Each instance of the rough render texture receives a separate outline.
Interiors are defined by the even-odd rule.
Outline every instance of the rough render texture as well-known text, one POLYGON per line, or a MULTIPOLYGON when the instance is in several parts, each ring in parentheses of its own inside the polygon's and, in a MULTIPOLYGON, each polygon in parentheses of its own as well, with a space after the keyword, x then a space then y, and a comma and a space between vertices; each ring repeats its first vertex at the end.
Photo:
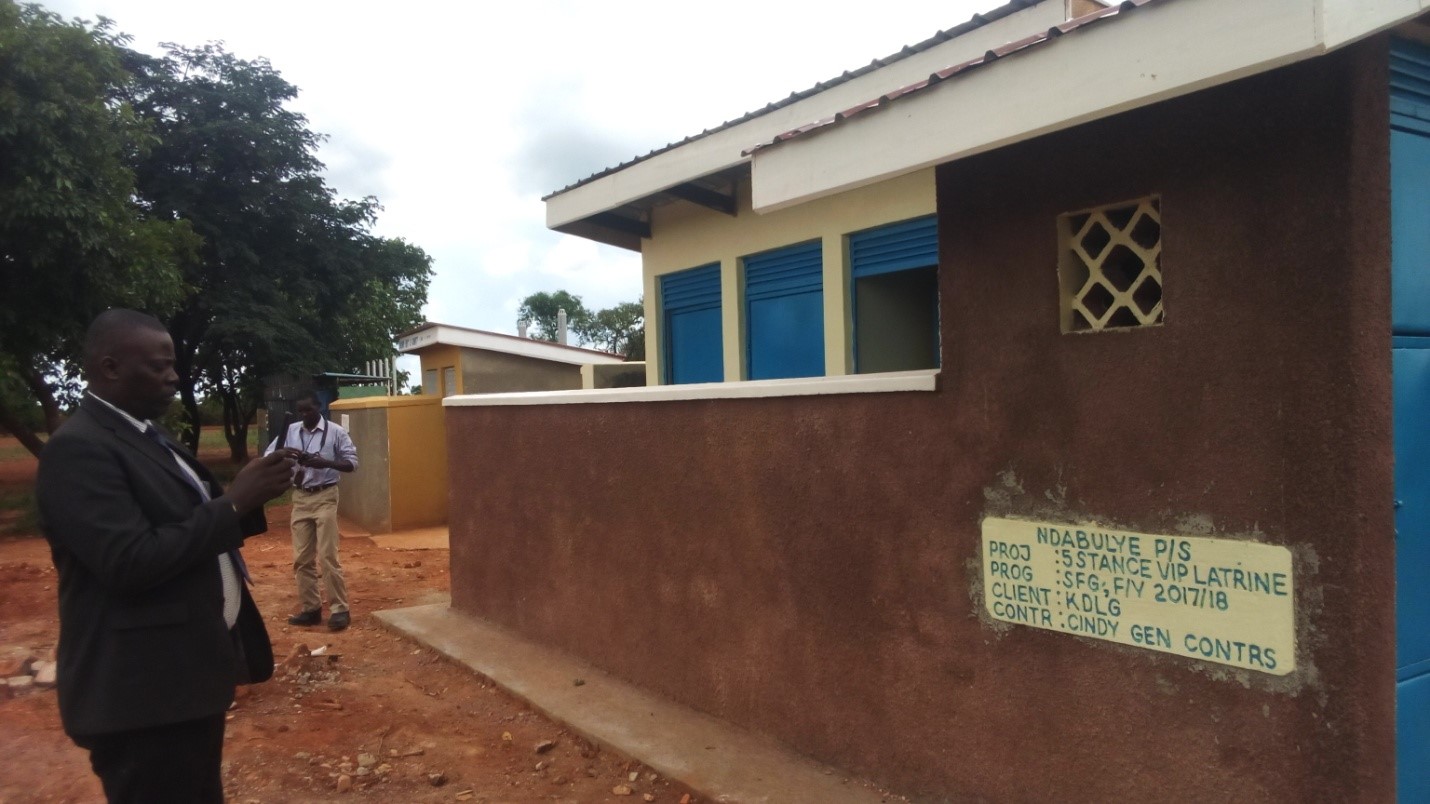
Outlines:
POLYGON ((943 366, 937 393, 664 403, 449 409, 454 606, 593 661, 634 681, 917 797, 960 800, 1389 801, 1393 796, 1393 539, 1388 320, 1387 145, 1384 40, 1342 53, 944 167, 939 171, 943 366), (1100 521, 1142 531, 1244 537, 1291 546, 1297 557, 1298 672, 1287 680, 983 619, 977 588, 981 518, 994 514, 1100 521), (1163 199, 1166 325, 1132 333, 1059 334, 1055 218, 1060 213, 1152 193, 1163 199))
POLYGON ((333 418, 340 421, 342 413, 349 416, 349 430, 358 454, 359 470, 340 475, 339 514, 374 533, 386 533, 392 530, 391 482, 388 442, 388 424, 389 410, 385 408, 364 409, 335 411, 333 418))
POLYGON ((580 389, 582 385, 580 366, 518 355, 475 349, 462 349, 463 389, 465 393, 491 393, 580 389))

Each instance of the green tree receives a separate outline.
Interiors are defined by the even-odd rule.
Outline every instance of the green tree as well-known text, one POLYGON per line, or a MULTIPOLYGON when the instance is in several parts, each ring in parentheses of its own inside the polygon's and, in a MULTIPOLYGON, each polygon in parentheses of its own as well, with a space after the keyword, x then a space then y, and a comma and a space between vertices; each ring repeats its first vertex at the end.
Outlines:
POLYGON ((555 342, 558 338, 558 310, 566 310, 568 332, 579 344, 586 342, 581 338, 585 325, 591 315, 580 298, 562 289, 552 292, 538 292, 525 297, 518 310, 518 318, 531 324, 530 338, 555 342))
POLYGON ((114 32, 110 23, 67 22, 41 7, 0 0, 0 211, 0 345, 0 370, 8 374, 0 401, 0 425, 12 431, 30 451, 38 453, 43 443, 24 419, 38 405, 44 431, 57 427, 61 405, 74 391, 73 379, 83 328, 94 315, 110 306, 134 306, 161 313, 173 309, 181 293, 178 265, 190 256, 198 243, 184 222, 152 218, 135 199, 135 178, 129 162, 154 144, 152 133, 124 100, 131 78, 123 63, 125 37, 114 32))
POLYGON ((597 311, 581 324, 580 335, 583 341, 603 350, 624 355, 627 360, 644 360, 644 310, 643 299, 635 302, 625 302, 597 311))
POLYGON ((188 222, 204 240, 197 257, 184 266, 185 295, 167 322, 175 342, 181 401, 192 426, 188 442, 196 447, 202 424, 198 417, 199 394, 222 399, 224 430, 235 462, 247 458, 247 424, 262 400, 262 379, 272 374, 351 369, 365 361, 390 357, 394 335, 419 323, 431 272, 429 256, 405 241, 379 238, 370 233, 380 207, 375 199, 341 200, 323 180, 316 149, 323 138, 309 129, 306 118, 285 106, 298 92, 264 59, 244 60, 211 43, 194 49, 167 44, 165 57, 130 54, 131 67, 138 76, 129 99, 138 116, 150 122, 159 142, 136 165, 139 196, 157 218, 188 222))

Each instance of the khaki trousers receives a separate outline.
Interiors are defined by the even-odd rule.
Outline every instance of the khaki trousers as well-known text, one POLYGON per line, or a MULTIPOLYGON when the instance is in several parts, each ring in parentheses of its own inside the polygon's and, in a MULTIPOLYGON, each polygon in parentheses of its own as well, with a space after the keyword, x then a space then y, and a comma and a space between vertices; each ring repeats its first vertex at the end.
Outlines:
POLYGON ((348 612, 348 599, 338 553, 339 535, 337 521, 339 489, 335 486, 313 492, 295 488, 292 497, 291 528, 294 558, 293 566, 302 611, 316 611, 322 609, 318 587, 318 579, 320 570, 331 613, 348 612))

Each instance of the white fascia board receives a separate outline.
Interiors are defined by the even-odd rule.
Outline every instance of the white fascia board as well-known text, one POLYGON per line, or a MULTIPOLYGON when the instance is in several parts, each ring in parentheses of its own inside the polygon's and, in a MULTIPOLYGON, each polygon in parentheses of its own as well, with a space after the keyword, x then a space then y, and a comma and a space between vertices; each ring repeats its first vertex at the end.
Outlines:
MULTIPOLYGON (((1347 0, 1198 0, 1146 6, 1001 60, 845 122, 755 153, 752 167, 753 205, 756 212, 767 212, 880 181, 1224 83, 1323 53, 1321 3, 1347 0)), ((1366 4, 1390 5, 1396 0, 1360 0, 1366 4)), ((1424 0, 1399 0, 1400 5, 1414 5, 1424 0)))
POLYGON ((549 229, 577 221, 748 161, 744 151, 777 135, 830 116, 888 92, 926 79, 931 73, 981 56, 988 50, 1059 25, 1065 17, 1063 0, 1047 0, 1037 4, 785 107, 671 149, 590 182, 550 197, 546 202, 546 222, 549 229))
POLYGON ((1430 9, 1430 0, 1323 0, 1322 37, 1328 51, 1354 42, 1393 27, 1430 9))
POLYGON ((409 353, 433 346, 442 345, 496 352, 573 365, 598 364, 611 364, 625 362, 621 356, 596 351, 563 346, 550 342, 438 325, 415 332, 401 339, 398 344, 399 351, 409 353))
POLYGON ((744 399, 870 393, 932 392, 937 390, 938 369, 888 373, 788 379, 650 386, 623 388, 457 395, 444 398, 444 407, 477 407, 660 402, 723 399, 744 399))

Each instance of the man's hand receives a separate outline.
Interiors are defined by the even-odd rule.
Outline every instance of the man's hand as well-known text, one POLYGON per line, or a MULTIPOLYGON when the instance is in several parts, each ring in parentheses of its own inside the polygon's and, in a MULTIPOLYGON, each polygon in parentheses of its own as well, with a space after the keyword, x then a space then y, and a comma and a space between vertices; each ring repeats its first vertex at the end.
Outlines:
POLYGON ((346 459, 339 461, 327 459, 313 453, 298 453, 297 462, 304 467, 323 469, 332 469, 344 472, 349 472, 353 470, 352 464, 346 459))
POLYGON ((243 514, 259 507, 269 500, 280 496, 291 487, 291 474, 295 463, 286 450, 278 450, 271 454, 251 461, 240 470, 224 496, 231 501, 239 514, 243 514))

